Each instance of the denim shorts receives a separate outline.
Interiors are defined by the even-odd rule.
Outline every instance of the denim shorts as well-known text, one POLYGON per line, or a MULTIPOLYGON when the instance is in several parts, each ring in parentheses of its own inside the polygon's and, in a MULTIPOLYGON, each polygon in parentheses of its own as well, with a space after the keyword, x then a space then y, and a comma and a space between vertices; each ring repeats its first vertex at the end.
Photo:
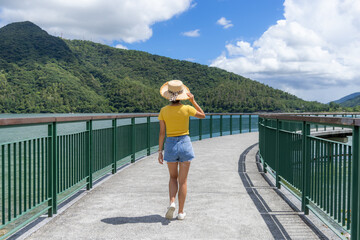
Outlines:
POLYGON ((184 136, 168 137, 166 139, 164 150, 164 160, 168 162, 180 162, 191 161, 195 156, 193 150, 192 144, 189 136, 187 135, 182 135, 184 136))

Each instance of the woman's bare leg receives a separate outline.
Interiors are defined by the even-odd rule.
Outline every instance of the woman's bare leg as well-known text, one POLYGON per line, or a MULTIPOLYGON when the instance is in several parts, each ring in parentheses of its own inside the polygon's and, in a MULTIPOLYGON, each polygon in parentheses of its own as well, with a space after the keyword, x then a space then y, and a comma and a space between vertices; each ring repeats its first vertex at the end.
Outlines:
POLYGON ((187 178, 190 166, 190 161, 185 161, 187 162, 180 162, 179 166, 179 177, 178 175, 179 181, 179 192, 178 196, 179 204, 179 208, 178 213, 183 213, 183 210, 187 192, 187 178))
POLYGON ((169 191, 170 203, 175 202, 176 195, 178 190, 178 162, 167 162, 170 176, 169 185, 169 191))

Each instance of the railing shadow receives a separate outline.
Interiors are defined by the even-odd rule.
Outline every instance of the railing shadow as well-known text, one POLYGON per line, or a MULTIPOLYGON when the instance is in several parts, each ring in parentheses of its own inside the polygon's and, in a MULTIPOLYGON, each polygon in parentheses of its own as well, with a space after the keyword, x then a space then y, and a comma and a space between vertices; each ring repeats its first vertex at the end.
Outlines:
POLYGON ((147 215, 149 216, 130 217, 115 217, 102 219, 101 222, 114 225, 130 224, 143 223, 160 223, 163 225, 168 225, 171 221, 159 215, 147 215))
MULTIPOLYGON (((267 226, 272 235, 274 239, 291 239, 289 234, 276 216, 266 202, 262 197, 254 186, 246 171, 246 167, 245 160, 246 156, 250 150, 259 143, 256 143, 246 149, 241 155, 239 159, 238 166, 238 173, 243 184, 249 196, 253 202, 267 226)), ((320 239, 328 239, 317 227, 308 220, 301 214, 297 215, 302 219, 319 238, 320 239)), ((299 211, 280 191, 281 190, 276 189, 275 185, 262 174, 265 179, 269 185, 270 188, 274 189, 274 191, 282 197, 282 198, 294 211, 299 212, 299 211)), ((257 163, 257 167, 260 173, 262 172, 261 167, 257 163)), ((280 212, 282 216, 287 212, 277 211, 278 213, 280 212)), ((292 213, 289 215, 293 215, 292 213)))

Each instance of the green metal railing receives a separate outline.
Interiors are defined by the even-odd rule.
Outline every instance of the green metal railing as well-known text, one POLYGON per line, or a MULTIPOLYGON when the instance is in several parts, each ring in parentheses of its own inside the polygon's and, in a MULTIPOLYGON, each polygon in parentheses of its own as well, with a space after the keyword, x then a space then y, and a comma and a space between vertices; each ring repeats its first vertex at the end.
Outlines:
MULTIPOLYGON (((158 145, 159 124, 157 118, 157 114, 132 115, 113 115, 97 116, 32 118, 0 119, 0 130, 10 130, 9 139, 16 132, 20 135, 19 139, 4 142, 0 142, 0 206, 1 212, 0 239, 4 239, 46 212, 49 217, 56 213, 59 205, 83 189, 91 189, 95 181, 107 174, 116 172, 118 168, 157 151, 158 145), (44 127, 45 133, 25 139, 21 136, 28 136, 27 131, 37 133, 36 127, 44 127), (81 124, 74 130, 59 131, 70 124, 81 124)), ((193 140, 197 140, 238 133, 257 131, 258 125, 257 115, 247 114, 210 114, 204 119, 190 118, 190 135, 193 140)))
POLYGON ((315 116, 310 114, 306 116, 284 115, 259 115, 259 154, 265 171, 271 173, 275 178, 277 187, 283 186, 295 195, 302 202, 302 210, 307 215, 310 209, 335 232, 341 237, 347 232, 351 234, 351 239, 360 239, 359 222, 359 178, 359 133, 360 119, 353 118, 359 114, 347 116, 337 117, 315 116), (348 144, 317 137, 313 133, 320 130, 320 124, 322 131, 332 131, 336 129, 352 129, 352 143, 348 144), (341 228, 342 232, 337 230, 341 228))

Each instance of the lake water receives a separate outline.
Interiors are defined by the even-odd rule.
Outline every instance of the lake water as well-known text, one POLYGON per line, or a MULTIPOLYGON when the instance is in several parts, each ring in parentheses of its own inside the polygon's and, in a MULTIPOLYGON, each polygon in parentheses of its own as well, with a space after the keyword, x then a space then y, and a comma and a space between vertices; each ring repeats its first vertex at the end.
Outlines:
MULTIPOLYGON (((48 136, 48 124, 42 124, 40 125, 21 126, 11 127, 0 127, 0 143, 7 143, 22 140, 32 139, 35 137, 44 137, 48 136)), ((118 114, 114 114, 100 113, 98 114, 0 114, 0 118, 19 118, 42 117, 57 117, 80 116, 88 116, 111 115, 125 115, 129 113, 118 114)), ((64 135, 78 132, 82 132, 86 130, 86 123, 84 120, 83 122, 67 123, 61 123, 57 125, 57 135, 64 135)), ((112 120, 100 120, 98 121, 93 121, 93 129, 96 130, 96 129, 111 128, 112 126, 112 120)), ((131 119, 118 119, 117 124, 118 126, 131 124, 131 119)), ((135 123, 144 123, 147 121, 146 118, 136 118, 135 123)), ((157 117, 152 117, 151 120, 152 122, 157 121, 157 117)))

